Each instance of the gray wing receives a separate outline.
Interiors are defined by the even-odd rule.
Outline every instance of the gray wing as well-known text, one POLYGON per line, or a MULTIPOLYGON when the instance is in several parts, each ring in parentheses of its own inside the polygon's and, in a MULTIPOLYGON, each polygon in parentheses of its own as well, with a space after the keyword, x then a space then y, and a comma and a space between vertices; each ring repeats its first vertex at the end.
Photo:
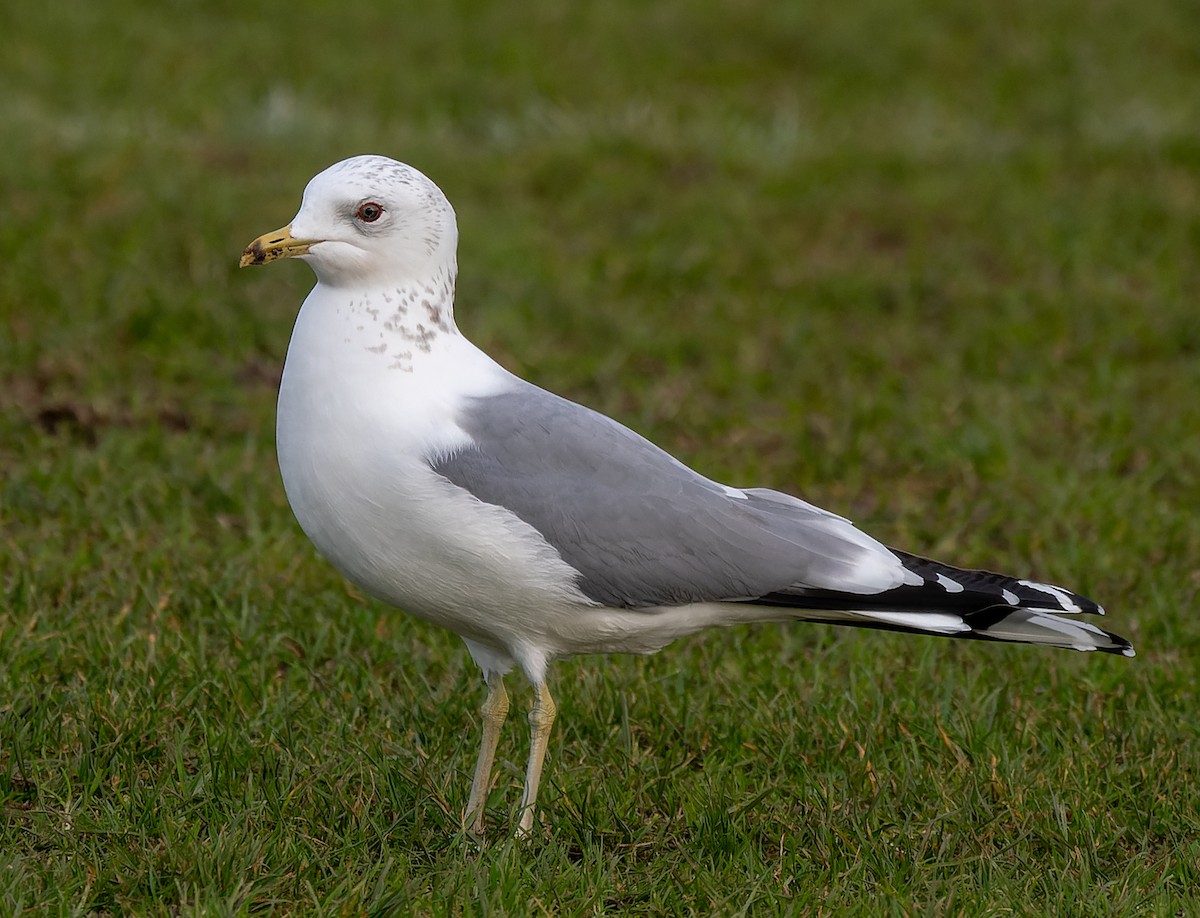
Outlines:
POLYGON ((538 530, 579 574, 578 587, 590 598, 607 606, 634 608, 722 600, 751 600, 782 590, 807 587, 871 594, 903 584, 907 575, 896 556, 842 518, 784 494, 763 489, 737 491, 706 479, 615 420, 519 380, 514 391, 470 400, 457 418, 474 445, 431 462, 435 471, 484 502, 504 507, 538 530))

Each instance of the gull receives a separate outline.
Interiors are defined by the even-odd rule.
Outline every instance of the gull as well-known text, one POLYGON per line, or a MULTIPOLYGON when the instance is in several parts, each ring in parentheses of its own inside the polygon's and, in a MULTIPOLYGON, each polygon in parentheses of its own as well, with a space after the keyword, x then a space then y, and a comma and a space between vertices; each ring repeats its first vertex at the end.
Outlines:
POLYGON ((292 223, 253 241, 241 255, 241 267, 292 257, 308 262, 318 279, 295 319, 278 395, 277 452, 283 485, 296 519, 317 550, 347 579, 386 603, 460 635, 483 674, 482 741, 462 825, 482 837, 496 749, 510 704, 503 677, 517 666, 533 686, 530 751, 519 809, 518 835, 529 835, 556 705, 546 684, 551 662, 579 654, 656 652, 675 639, 711 627, 763 622, 803 621, 1134 655, 1130 642, 1079 619, 1079 613, 1104 614, 1099 604, 1053 584, 954 567, 888 547, 833 513, 773 489, 731 487, 706 478, 618 422, 520 379, 499 365, 460 333, 453 314, 458 238, 455 214, 443 192, 420 171, 387 157, 363 154, 335 164, 311 179, 292 223))

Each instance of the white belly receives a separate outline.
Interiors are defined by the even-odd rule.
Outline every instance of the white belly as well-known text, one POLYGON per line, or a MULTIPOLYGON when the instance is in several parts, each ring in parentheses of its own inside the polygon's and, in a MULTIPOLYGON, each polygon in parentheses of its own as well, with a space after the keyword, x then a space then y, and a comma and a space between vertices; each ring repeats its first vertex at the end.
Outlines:
POLYGON ((575 587, 575 573, 533 528, 504 509, 483 503, 432 471, 424 457, 468 444, 470 438, 453 423, 454 392, 446 387, 421 385, 422 367, 416 373, 365 364, 357 353, 352 361, 338 360, 341 342, 306 351, 299 320, 280 388, 277 423, 277 448, 283 483, 296 519, 316 547, 342 574, 369 593, 412 614, 520 658, 521 644, 555 644, 546 624, 577 616, 595 605, 575 587))

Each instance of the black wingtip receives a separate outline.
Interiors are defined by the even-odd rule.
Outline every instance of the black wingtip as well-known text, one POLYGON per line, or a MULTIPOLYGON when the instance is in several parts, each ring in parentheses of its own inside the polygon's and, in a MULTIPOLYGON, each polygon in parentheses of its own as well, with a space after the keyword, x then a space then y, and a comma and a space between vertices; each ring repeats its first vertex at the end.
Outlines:
POLYGON ((1114 642, 1114 646, 1099 648, 1110 653, 1119 654, 1129 658, 1136 657, 1136 652, 1131 642, 1121 636, 1105 631, 1104 633, 1114 642))

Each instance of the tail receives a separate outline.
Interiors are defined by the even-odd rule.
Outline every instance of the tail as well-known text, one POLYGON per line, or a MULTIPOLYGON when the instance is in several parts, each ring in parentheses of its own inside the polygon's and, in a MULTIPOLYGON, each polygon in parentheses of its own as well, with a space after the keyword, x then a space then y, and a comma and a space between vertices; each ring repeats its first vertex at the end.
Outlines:
POLYGON ((1014 578, 986 571, 961 569, 892 549, 905 568, 921 577, 920 585, 906 585, 877 594, 863 595, 799 587, 772 593, 753 601, 757 604, 795 609, 800 620, 961 638, 1034 644, 1086 651, 1096 650, 1133 657, 1134 650, 1129 640, 1074 617, 1078 613, 1104 615, 1104 609, 1093 601, 1055 585, 1014 578))

